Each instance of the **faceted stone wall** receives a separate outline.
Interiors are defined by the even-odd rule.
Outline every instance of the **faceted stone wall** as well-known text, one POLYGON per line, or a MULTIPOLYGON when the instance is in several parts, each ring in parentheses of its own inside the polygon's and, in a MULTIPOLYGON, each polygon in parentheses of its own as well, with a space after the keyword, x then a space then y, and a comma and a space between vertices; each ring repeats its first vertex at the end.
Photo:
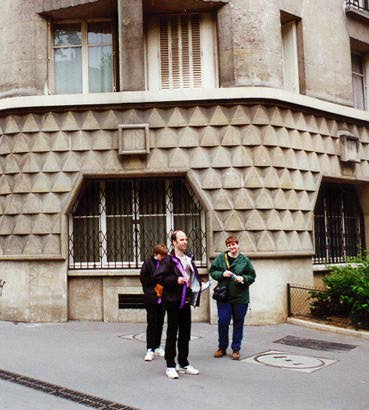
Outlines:
POLYGON ((140 175, 144 172, 189 174, 191 180, 209 207, 212 253, 223 249, 225 233, 238 232, 244 250, 251 255, 282 254, 309 254, 313 251, 312 236, 314 205, 321 177, 369 180, 369 137, 367 128, 355 126, 335 119, 275 106, 234 104, 184 107, 162 107, 54 112, 19 114, 8 115, 0 119, 0 248, 2 256, 33 257, 47 258, 62 256, 62 240, 66 240, 67 223, 61 223, 61 216, 75 194, 83 175, 140 175), (150 153, 146 156, 129 158, 118 155, 118 124, 136 124, 148 123, 150 130, 150 153), (360 137, 360 163, 353 168, 344 169, 339 160, 340 149, 337 133, 338 129, 347 129, 360 137))

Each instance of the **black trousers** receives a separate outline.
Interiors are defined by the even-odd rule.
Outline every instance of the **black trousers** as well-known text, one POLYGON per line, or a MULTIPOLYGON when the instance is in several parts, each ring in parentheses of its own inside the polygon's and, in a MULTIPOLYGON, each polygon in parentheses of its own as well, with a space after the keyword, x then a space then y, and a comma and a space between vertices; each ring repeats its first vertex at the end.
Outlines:
POLYGON ((183 367, 188 365, 189 343, 191 335, 191 308, 190 304, 185 304, 183 308, 179 310, 178 304, 172 305, 168 304, 166 307, 167 317, 167 334, 165 348, 165 356, 167 367, 175 367, 176 363, 175 359, 176 355, 176 343, 178 348, 178 364, 183 367))
POLYGON ((146 311, 147 315, 147 324, 146 335, 147 349, 151 349, 154 350, 160 346, 162 332, 165 312, 161 304, 145 304, 146 311))

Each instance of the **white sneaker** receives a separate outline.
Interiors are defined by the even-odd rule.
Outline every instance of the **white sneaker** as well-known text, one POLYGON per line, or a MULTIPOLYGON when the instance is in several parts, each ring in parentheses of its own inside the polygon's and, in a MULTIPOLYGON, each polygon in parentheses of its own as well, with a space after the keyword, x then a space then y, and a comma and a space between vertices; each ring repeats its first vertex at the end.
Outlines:
POLYGON ((197 375, 199 374, 199 370, 195 369, 194 367, 190 365, 183 367, 182 368, 179 364, 178 366, 177 364, 176 369, 178 372, 193 375, 197 375))
POLYGON ((154 354, 157 356, 164 357, 165 353, 163 348, 161 347, 159 347, 154 350, 154 354))
POLYGON ((152 350, 148 350, 146 353, 145 357, 144 358, 145 361, 152 361, 154 357, 154 352, 152 350))
POLYGON ((178 379, 179 377, 178 372, 177 374, 176 368, 172 367, 166 369, 166 373, 167 377, 171 378, 172 379, 178 379))

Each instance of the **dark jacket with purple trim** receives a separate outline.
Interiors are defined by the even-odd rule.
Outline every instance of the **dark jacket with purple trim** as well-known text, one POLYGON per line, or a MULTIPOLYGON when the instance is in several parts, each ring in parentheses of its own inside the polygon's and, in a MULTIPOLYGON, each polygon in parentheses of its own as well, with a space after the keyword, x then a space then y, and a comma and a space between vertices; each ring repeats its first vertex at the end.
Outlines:
MULTIPOLYGON (((179 259, 172 253, 162 261, 155 273, 154 276, 163 287, 163 292, 162 299, 164 304, 177 304, 180 309, 192 298, 192 290, 185 285, 178 285, 178 277, 184 276, 182 272, 184 270, 179 259)), ((194 263, 194 258, 190 255, 186 255, 190 257, 195 279, 201 284, 200 277, 197 268, 194 263)), ((199 306, 200 300, 200 295, 199 293, 195 306, 199 306)))

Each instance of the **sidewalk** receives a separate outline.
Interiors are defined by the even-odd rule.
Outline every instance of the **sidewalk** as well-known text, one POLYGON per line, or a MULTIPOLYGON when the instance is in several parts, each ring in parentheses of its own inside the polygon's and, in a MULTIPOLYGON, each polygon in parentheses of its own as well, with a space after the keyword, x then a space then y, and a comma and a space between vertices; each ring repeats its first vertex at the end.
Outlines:
POLYGON ((102 323, 98 322, 70 322, 62 324, 15 324, 8 322, 0 322, 0 410, 79 410, 95 408, 103 409, 182 410, 369 410, 369 340, 288 324, 268 326, 246 326, 245 331, 244 346, 241 352, 242 360, 238 362, 226 357, 216 359, 211 356, 217 347, 217 326, 204 323, 194 323, 192 330, 193 339, 190 344, 190 362, 201 371, 199 376, 182 375, 179 380, 170 380, 165 375, 165 363, 163 358, 157 358, 152 362, 144 362, 145 345, 144 340, 145 324, 102 323), (18 377, 17 382, 4 380, 4 370, 54 385, 60 396, 23 386, 32 381, 18 377), (87 406, 62 398, 71 394, 69 390, 63 392, 59 386, 107 400, 106 404, 87 406), (256 359, 249 357, 259 355, 256 359))

